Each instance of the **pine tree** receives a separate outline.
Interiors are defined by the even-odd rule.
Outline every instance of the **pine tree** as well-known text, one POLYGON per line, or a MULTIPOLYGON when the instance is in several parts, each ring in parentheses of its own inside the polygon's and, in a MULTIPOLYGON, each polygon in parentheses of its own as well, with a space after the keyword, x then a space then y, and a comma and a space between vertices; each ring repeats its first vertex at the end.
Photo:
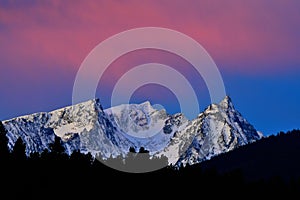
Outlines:
POLYGON ((21 137, 19 137, 15 143, 14 148, 13 146, 12 156, 13 160, 18 161, 22 161, 26 160, 26 147, 21 137))
POLYGON ((0 122, 0 160, 3 161, 7 159, 9 155, 8 144, 7 146, 8 142, 8 138, 6 136, 7 132, 1 121, 0 122))
POLYGON ((52 153, 60 155, 65 154, 65 149, 62 145, 61 138, 55 135, 55 138, 54 143, 50 144, 50 150, 52 153))

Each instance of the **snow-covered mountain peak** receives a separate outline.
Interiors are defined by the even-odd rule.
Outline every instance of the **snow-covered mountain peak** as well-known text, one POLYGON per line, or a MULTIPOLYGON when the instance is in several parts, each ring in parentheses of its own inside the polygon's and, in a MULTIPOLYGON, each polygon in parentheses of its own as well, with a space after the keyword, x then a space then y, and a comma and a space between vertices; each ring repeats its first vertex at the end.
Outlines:
MULTIPOLYGON (((85 102, 80 103, 73 105, 57 109, 49 112, 50 115, 51 114, 65 113, 67 111, 72 111, 74 117, 78 117, 81 115, 76 115, 80 112, 83 112, 88 110, 91 111, 102 110, 102 107, 99 101, 99 99, 93 99, 85 102)), ((11 121, 15 121, 26 120, 30 122, 33 122, 40 119, 45 115, 48 114, 47 112, 36 112, 38 113, 34 113, 26 115, 20 116, 6 120, 3 121, 3 123, 5 123, 11 121)), ((56 119, 59 120, 64 120, 62 119, 56 119)), ((55 119, 52 120, 55 121, 55 119)))
POLYGON ((139 104, 124 104, 114 107, 105 110, 104 112, 110 116, 111 121, 113 121, 116 126, 120 128, 123 132, 135 137, 142 138, 148 138, 153 136, 160 132, 163 128, 166 120, 167 120, 168 116, 165 110, 157 110, 152 107, 149 101, 139 104))
POLYGON ((29 154, 32 152, 40 152, 48 148, 50 143, 54 142, 55 135, 60 137, 65 143, 66 150, 69 154, 74 149, 90 149, 94 150, 95 145, 90 144, 92 136, 96 139, 95 135, 112 130, 110 123, 103 124, 103 127, 99 127, 99 123, 103 123, 106 119, 105 115, 98 99, 94 99, 85 102, 51 111, 47 113, 46 112, 36 113, 29 115, 19 117, 4 121, 3 124, 8 131, 7 136, 9 140, 8 148, 12 149, 17 139, 21 137, 26 145, 26 153, 29 154), (89 133, 88 137, 85 136, 89 133))
POLYGON ((48 113, 50 118, 45 127, 49 127, 53 128, 54 132, 57 136, 61 137, 63 141, 67 141, 76 134, 83 132, 84 130, 89 131, 91 130, 98 119, 99 112, 103 112, 102 108, 100 104, 99 99, 94 99, 88 101, 56 110, 48 113))
POLYGON ((169 163, 178 166, 189 164, 194 164, 210 158, 213 156, 229 151, 237 147, 257 140, 261 138, 261 133, 257 132, 253 126, 245 119, 242 116, 239 112, 235 110, 230 97, 226 96, 219 104, 211 104, 203 112, 199 114, 197 118, 189 122, 187 126, 178 133, 172 138, 171 142, 159 155, 165 155, 169 158, 169 163))
POLYGON ((231 99, 229 96, 227 96, 218 104, 210 104, 203 112, 198 115, 198 118, 203 118, 204 116, 213 115, 221 117, 223 116, 223 117, 227 115, 232 115, 232 114, 237 112, 235 109, 231 99))
POLYGON ((16 141, 20 136, 26 145, 26 153, 39 152, 49 148, 49 144, 53 143, 55 136, 60 137, 66 150, 69 155, 74 150, 79 150, 84 153, 90 152, 93 155, 99 155, 105 158, 113 157, 127 154, 131 146, 137 151, 142 147, 149 151, 152 156, 167 156, 169 164, 177 165, 177 166, 197 163, 210 158, 213 156, 229 151, 237 147, 257 140, 261 138, 262 134, 256 131, 254 127, 235 109, 229 96, 227 96, 218 104, 211 104, 196 118, 190 121, 181 112, 173 115, 168 114, 165 109, 157 109, 147 101, 140 104, 125 104, 113 107, 103 110, 98 98, 49 112, 43 112, 14 118, 3 122, 4 127, 7 129, 7 136, 9 140, 8 146, 12 149, 16 141))
POLYGON ((131 105, 135 105, 141 107, 146 107, 150 109, 154 109, 153 108, 151 105, 150 101, 146 101, 144 102, 143 102, 139 104, 129 104, 131 105))
POLYGON ((219 104, 220 107, 224 109, 234 109, 234 107, 231 99, 228 95, 226 96, 225 97, 219 104))

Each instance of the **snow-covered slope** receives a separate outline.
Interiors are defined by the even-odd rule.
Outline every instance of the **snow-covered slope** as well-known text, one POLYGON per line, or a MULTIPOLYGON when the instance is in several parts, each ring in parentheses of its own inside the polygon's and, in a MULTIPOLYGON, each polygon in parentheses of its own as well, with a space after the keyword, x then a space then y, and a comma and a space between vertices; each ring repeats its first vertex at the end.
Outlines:
POLYGON ((168 115, 164 109, 160 110, 155 110, 148 101, 141 104, 127 104, 121 105, 104 110, 104 112, 108 115, 110 120, 118 130, 118 132, 122 133, 127 139, 133 143, 137 152, 140 147, 143 147, 148 150, 152 154, 162 150, 168 144, 174 133, 187 124, 188 120, 182 115, 177 114, 173 115, 168 115))
POLYGON ((173 159, 169 159, 169 163, 178 166, 189 164, 191 165, 209 159, 213 156, 232 150, 237 147, 260 139, 262 136, 260 132, 256 131, 254 127, 245 120, 242 116, 234 107, 230 98, 227 96, 218 104, 212 104, 202 113, 195 119, 191 121, 189 125, 172 139, 172 141, 160 154, 173 159))
MULTIPOLYGON (((55 135, 59 136, 64 143, 67 152, 70 153, 75 149, 85 153, 90 151, 93 155, 98 152, 102 152, 104 156, 117 155, 123 152, 118 147, 123 139, 121 136, 117 137, 115 134, 115 128, 108 119, 105 113, 104 113, 98 100, 91 100, 86 102, 60 109, 47 113, 37 113, 19 117, 9 120, 3 122, 4 127, 8 130, 7 136, 9 140, 9 147, 13 148, 17 138, 21 137, 26 145, 26 153, 28 154, 32 152, 39 152, 49 148, 49 144, 53 142, 55 135)), ((129 142, 124 140, 124 143, 128 146, 130 146, 129 142)))
POLYGON ((141 104, 122 105, 103 110, 98 99, 92 100, 56 110, 47 113, 43 112, 19 117, 4 121, 3 124, 8 131, 7 136, 9 140, 8 146, 12 149, 16 141, 20 136, 25 143, 27 156, 32 152, 41 152, 46 149, 49 149, 49 144, 54 142, 55 135, 62 139, 66 152, 70 154, 74 150, 79 150, 84 153, 90 152, 93 155, 98 154, 105 158, 112 156, 123 155, 127 154, 131 146, 138 151, 140 147, 144 147, 151 155, 160 156, 167 156, 169 164, 178 165, 193 164, 230 150, 261 138, 263 136, 255 130, 241 115, 233 106, 230 98, 226 97, 220 104, 212 104, 194 120, 190 121, 181 113, 171 115, 167 114, 165 110, 157 110, 152 107, 148 101, 141 104))
POLYGON ((99 153, 105 158, 122 154, 125 155, 128 151, 130 147, 133 147, 138 151, 141 146, 153 153, 160 151, 168 144, 175 131, 177 131, 182 124, 187 122, 186 117, 179 118, 175 116, 168 115, 165 110, 156 110, 147 102, 140 104, 122 105, 108 109, 103 111, 98 99, 59 109, 48 113, 37 113, 19 117, 4 121, 3 123, 8 132, 7 135, 9 142, 8 146, 12 149, 16 141, 20 136, 25 143, 27 156, 32 152, 41 152, 46 149, 49 149, 49 144, 53 143, 55 135, 61 138, 68 154, 75 150, 79 150, 84 153, 90 152, 93 155, 99 153))

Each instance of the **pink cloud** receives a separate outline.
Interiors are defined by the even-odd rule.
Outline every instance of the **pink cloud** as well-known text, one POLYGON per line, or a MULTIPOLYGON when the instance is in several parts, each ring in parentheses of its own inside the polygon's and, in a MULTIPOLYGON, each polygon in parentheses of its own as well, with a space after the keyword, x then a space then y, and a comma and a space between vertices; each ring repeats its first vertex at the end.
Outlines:
POLYGON ((300 43, 298 37, 300 30, 297 25, 300 19, 300 15, 297 9, 300 3, 291 1, 288 3, 274 0, 271 4, 264 1, 234 1, 225 2, 195 1, 186 2, 182 1, 87 1, 64 1, 38 2, 34 4, 19 6, 15 5, 7 8, 0 8, 0 23, 1 61, 8 65, 23 67, 28 67, 36 64, 57 67, 70 67, 76 70, 90 50, 100 42, 112 35, 131 28, 147 26, 159 26, 178 30, 194 38, 207 49, 214 59, 221 62, 220 66, 225 67, 222 63, 226 63, 227 70, 233 70, 237 67, 242 71, 253 71, 253 67, 259 71, 261 66, 266 67, 266 63, 270 63, 269 67, 273 64, 295 62, 299 62, 300 43), (253 64, 251 68, 242 66, 243 62, 253 64))

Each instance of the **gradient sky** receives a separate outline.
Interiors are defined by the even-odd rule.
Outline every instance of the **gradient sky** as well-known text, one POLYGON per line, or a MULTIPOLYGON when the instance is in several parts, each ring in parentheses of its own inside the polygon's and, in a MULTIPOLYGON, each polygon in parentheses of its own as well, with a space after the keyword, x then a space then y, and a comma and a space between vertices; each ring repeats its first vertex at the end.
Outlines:
MULTIPOLYGON (((42 111, 48 111, 72 104, 72 88, 77 71, 87 54, 98 44, 109 37, 122 31, 134 28, 151 26, 156 27, 163 27, 179 31, 195 39, 207 50, 217 65, 223 78, 227 93, 232 99, 235 106, 250 123, 267 135, 300 127, 300 11, 300 1, 294 0, 286 1, 272 0, 242 1, 238 0, 216 1, 207 0, 185 1, 42 1, 24 1, 0 1, 0 88, 1 92, 0 109, 0 121, 21 115, 42 111)), ((189 63, 177 56, 163 51, 149 49, 132 52, 117 59, 108 69, 99 83, 97 94, 105 109, 108 105, 112 89, 116 81, 127 71, 136 65, 151 62, 159 62, 173 67, 182 73, 190 82, 197 93, 202 111, 210 103, 207 89, 201 77, 196 75, 189 63)), ((161 103, 171 114, 179 111, 178 102, 173 94, 166 88, 156 85, 147 85, 137 90, 132 97, 132 102, 138 103, 148 99, 153 103, 161 103)))

